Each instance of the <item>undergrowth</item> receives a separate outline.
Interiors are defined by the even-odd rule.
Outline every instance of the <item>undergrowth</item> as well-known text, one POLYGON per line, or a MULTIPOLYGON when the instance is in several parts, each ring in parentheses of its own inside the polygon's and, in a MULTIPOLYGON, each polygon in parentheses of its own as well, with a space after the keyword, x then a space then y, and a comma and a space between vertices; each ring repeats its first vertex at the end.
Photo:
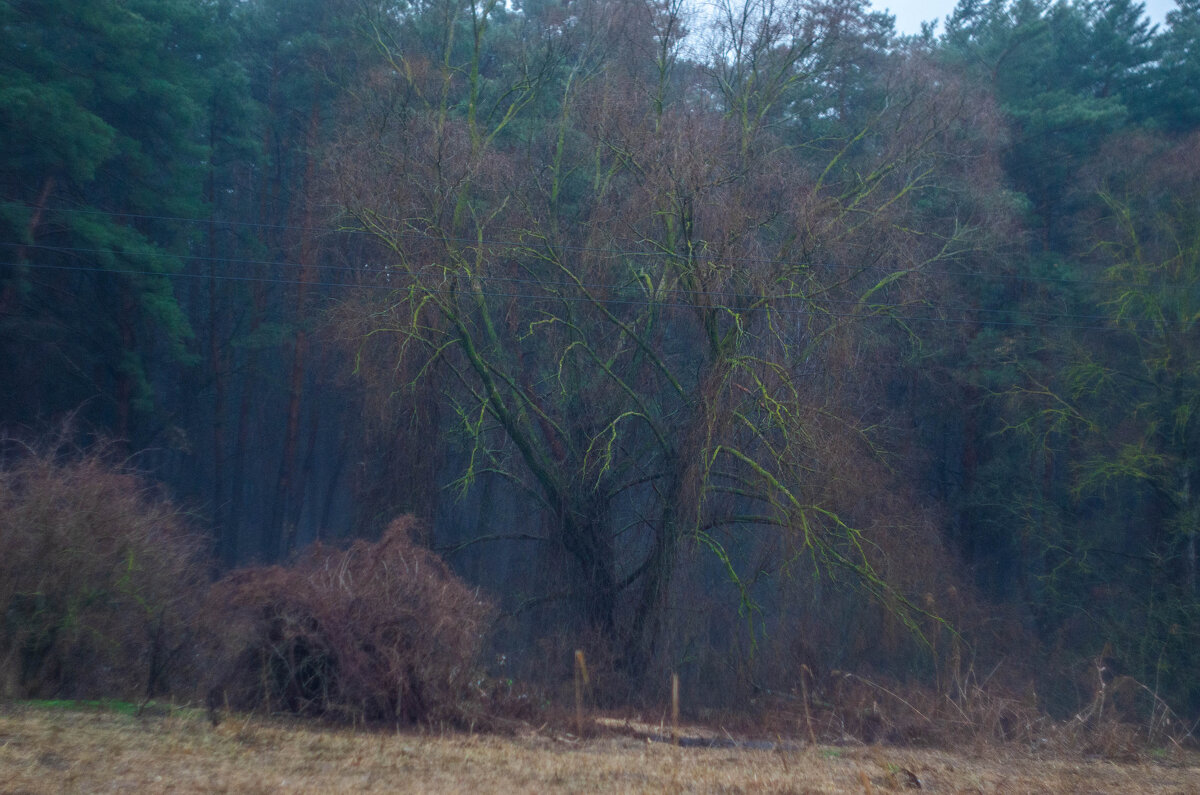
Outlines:
MULTIPOLYGON (((495 613, 489 601, 455 575, 437 555, 417 543, 415 519, 397 519, 376 543, 360 540, 343 549, 316 544, 289 565, 242 569, 210 584, 202 537, 187 527, 178 510, 134 474, 110 462, 103 446, 88 454, 52 447, 11 456, 0 472, 0 695, 8 699, 33 699, 45 709, 86 708, 138 713, 160 695, 186 704, 204 700, 214 721, 227 709, 288 713, 355 723, 489 728, 553 726, 578 733, 580 707, 596 713, 611 662, 603 654, 588 652, 589 675, 571 702, 569 676, 532 683, 489 677, 482 656, 495 613)), ((908 746, 1012 745, 1049 753, 1076 753, 1126 761, 1196 744, 1196 724, 1177 714, 1154 689, 1130 676, 1116 674, 1103 655, 1073 674, 1082 692, 1091 694, 1074 713, 1052 719, 1027 662, 1008 677, 978 673, 956 636, 943 647, 935 675, 919 682, 797 665, 790 691, 759 691, 734 712, 706 713, 704 693, 684 697, 684 717, 725 729, 805 744, 879 743, 908 746)), ((571 672, 567 651, 577 645, 565 638, 541 655, 548 671, 571 672)))
POLYGON ((472 724, 482 717, 480 653, 493 611, 488 602, 454 575, 440 558, 414 541, 415 521, 407 517, 392 523, 378 543, 357 540, 345 551, 316 544, 292 565, 246 569, 232 573, 212 587, 206 609, 207 640, 215 674, 208 691, 209 706, 276 710, 362 722, 472 724))
POLYGON ((207 581, 201 539, 186 526, 178 510, 135 474, 110 463, 103 446, 87 454, 63 453, 56 449, 29 450, 0 471, 0 688, 7 697, 64 698, 120 697, 143 700, 186 685, 195 610, 207 581))

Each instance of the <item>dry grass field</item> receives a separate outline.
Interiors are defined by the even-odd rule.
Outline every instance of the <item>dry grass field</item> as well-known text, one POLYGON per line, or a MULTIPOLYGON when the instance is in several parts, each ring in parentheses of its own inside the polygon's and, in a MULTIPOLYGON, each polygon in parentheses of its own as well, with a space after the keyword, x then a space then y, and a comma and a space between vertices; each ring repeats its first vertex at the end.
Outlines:
POLYGON ((872 793, 914 791, 946 793, 1200 793, 1200 754, 1175 750, 1120 762, 1065 755, 1034 754, 1008 747, 955 752, 887 747, 805 747, 787 751, 681 747, 639 739, 611 728, 584 742, 531 730, 510 736, 359 731, 253 717, 229 718, 214 728, 200 711, 181 710, 138 716, 102 709, 53 709, 0 705, 0 793, 122 792, 413 792, 530 793, 555 792, 872 793))

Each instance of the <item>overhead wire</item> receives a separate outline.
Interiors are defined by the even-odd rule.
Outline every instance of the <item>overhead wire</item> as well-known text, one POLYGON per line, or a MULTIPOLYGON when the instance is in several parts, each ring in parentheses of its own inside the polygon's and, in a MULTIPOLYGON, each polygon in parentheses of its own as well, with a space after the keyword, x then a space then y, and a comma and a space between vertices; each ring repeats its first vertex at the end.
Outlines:
MULTIPOLYGON (((123 213, 94 209, 54 207, 55 212, 95 215, 117 218, 280 230, 315 235, 330 235, 339 234, 375 236, 370 230, 352 227, 303 226, 212 218, 203 218, 135 213, 123 213)), ((1133 282, 1087 279, 998 272, 928 269, 921 272, 929 275, 962 278, 992 279, 1022 282, 1043 282, 1077 286, 1137 286, 1133 282)), ((411 229, 393 234, 399 240, 420 240, 455 243, 470 247, 516 248, 527 249, 530 244, 517 240, 480 239, 439 235, 411 229)), ((558 244, 557 249, 567 252, 617 257, 669 257, 674 255, 664 251, 582 246, 570 244, 558 244)), ((693 255, 702 259, 719 259, 733 263, 788 266, 795 264, 785 260, 767 257, 732 257, 700 250, 693 255)), ((18 202, 0 202, 0 206, 16 207, 31 210, 40 209, 34 205, 18 202)), ((831 263, 826 267, 857 270, 859 266, 831 263)))
MULTIPOLYGON (((367 275, 404 275, 402 271, 383 268, 377 269, 361 266, 334 265, 321 263, 305 264, 293 261, 256 259, 190 254, 168 254, 172 258, 184 261, 275 267, 287 269, 309 269, 367 275)), ((587 289, 611 289, 614 284, 600 283, 555 281, 507 276, 486 275, 476 277, 482 282, 512 283, 546 288, 587 289)), ((103 254, 121 257, 125 252, 109 249, 39 244, 28 244, 0 241, 0 247, 29 249, 60 253, 103 254)), ((727 299, 759 298, 760 296, 724 290, 698 290, 682 288, 667 288, 661 291, 665 295, 700 296, 727 299)), ((1101 321, 1108 319, 1105 315, 1068 313, 1025 309, 1018 311, 1026 316, 1101 321)), ((948 312, 1012 314, 1015 310, 995 308, 939 305, 934 308, 948 312)), ((862 306, 862 301, 854 299, 825 298, 822 303, 862 306)), ((870 302, 871 308, 908 308, 912 303, 899 304, 883 302, 870 302)))
MULTIPOLYGON (((976 325, 983 326, 1107 332, 1118 332, 1126 330, 1115 326, 1108 326, 988 319, 966 319, 928 315, 908 315, 884 312, 844 312, 772 306, 741 307, 733 312, 769 312, 779 315, 848 318, 864 321, 886 319, 909 323, 938 323, 946 325, 976 325)), ((0 262, 0 266, 30 269, 120 275, 272 284, 351 289, 381 289, 395 292, 405 290, 404 285, 351 282, 328 282, 267 277, 144 270, 93 266, 61 265, 9 261, 0 262)), ((492 291, 483 293, 484 297, 498 299, 511 299, 531 301, 548 300, 559 302, 652 307, 672 309, 705 309, 714 307, 681 301, 669 302, 628 298, 598 298, 580 295, 573 296, 492 291)), ((420 292, 441 295, 454 295, 457 291, 425 285, 420 292)), ((918 305, 875 305, 859 304, 869 310, 877 308, 899 308, 918 305)), ((372 275, 386 276, 386 272, 376 271, 372 275)))
MULTIPOLYGON (((939 313, 1019 315, 1029 320, 1007 320, 979 317, 968 319, 939 316, 904 315, 875 311, 869 313, 818 311, 773 306, 743 307, 739 311, 773 311, 777 313, 814 316, 869 318, 889 317, 898 321, 1076 330, 1109 331, 1120 330, 1110 325, 1062 324, 1048 320, 1107 321, 1107 316, 1037 310, 937 305, 929 302, 893 303, 864 303, 858 300, 826 298, 821 303, 863 306, 873 310, 907 309, 919 304, 939 313)), ((11 262, 1 264, 46 270, 57 270, 245 282, 337 288, 399 289, 397 285, 341 281, 330 281, 222 274, 196 274, 181 272, 11 262)), ((373 234, 367 230, 354 228, 312 227, 219 219, 117 212, 80 208, 54 208, 58 211, 120 218, 295 231, 316 235, 349 234, 373 234)), ((177 260, 353 273, 358 276, 405 276, 401 271, 319 263, 307 264, 277 260, 182 254, 163 250, 163 255, 177 260)), ((926 275, 1060 283, 1081 286, 1092 285, 1121 286, 1122 282, 1074 279, 1016 274, 926 269, 918 272, 926 275)), ((529 249, 529 243, 518 241, 454 238, 411 230, 396 234, 399 238, 461 243, 470 247, 512 248, 529 249)), ((555 281, 491 275, 478 277, 480 283, 497 282, 548 288, 583 289, 611 289, 614 285, 555 281)), ((558 250, 615 257, 653 257, 673 255, 662 251, 560 245, 558 250)), ((0 241, 0 246, 62 253, 126 255, 118 250, 0 241)), ((662 294, 723 299, 758 300, 763 296, 732 292, 668 288, 662 294)), ((594 297, 490 291, 484 295, 497 298, 594 302, 594 297)), ((735 263, 786 265, 794 267, 795 263, 771 258, 731 257, 700 251, 695 255, 735 263)), ((610 298, 604 302, 626 305, 665 306, 704 308, 695 302, 610 298)), ((849 269, 864 273, 876 267, 829 263, 820 267, 849 269)), ((33 205, 14 202, 0 202, 0 206, 36 209, 33 205)), ((421 289, 436 294, 450 292, 426 286, 421 289)))

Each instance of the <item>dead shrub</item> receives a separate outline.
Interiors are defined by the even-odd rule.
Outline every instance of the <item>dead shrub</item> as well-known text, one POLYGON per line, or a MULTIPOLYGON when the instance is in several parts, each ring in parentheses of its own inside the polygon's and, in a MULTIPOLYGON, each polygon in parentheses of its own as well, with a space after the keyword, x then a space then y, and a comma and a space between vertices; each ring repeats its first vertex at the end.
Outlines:
POLYGON ((1036 753, 1103 758, 1123 762, 1142 761, 1152 749, 1182 748, 1191 743, 1194 725, 1181 720, 1155 693, 1129 676, 1106 677, 1102 659, 1095 661, 1096 692, 1090 704, 1069 720, 1056 720, 1046 713, 1030 681, 997 676, 998 665, 989 676, 980 679, 969 666, 948 691, 920 683, 832 671, 820 692, 801 689, 792 693, 775 693, 763 700, 764 714, 760 719, 770 730, 767 734, 788 732, 819 742, 854 742, 949 748, 1002 746, 1008 745, 1036 753))
POLYGON ((855 742, 906 746, 956 748, 966 744, 978 747, 1011 743, 1035 748, 1040 746, 1053 723, 1039 710, 1032 692, 996 682, 978 683, 971 674, 964 678, 963 686, 951 694, 917 681, 833 671, 828 676, 797 687, 791 692, 775 692, 760 700, 763 711, 762 721, 772 732, 789 733, 813 742, 855 742))
POLYGON ((1195 725, 1181 719, 1158 694, 1149 687, 1128 675, 1114 675, 1109 667, 1112 661, 1103 654, 1091 662, 1090 677, 1093 683, 1092 700, 1070 719, 1062 722, 1057 728, 1055 742, 1061 747, 1078 750, 1089 756, 1096 756, 1115 761, 1138 761, 1147 749, 1173 746, 1178 748, 1192 742, 1195 725))
POLYGON ((439 557, 413 540, 416 521, 407 517, 394 521, 378 542, 357 541, 344 551, 316 544, 292 565, 235 571, 213 587, 206 615, 217 674, 210 686, 210 706, 289 711, 300 714, 375 722, 470 724, 480 716, 480 653, 493 608, 455 575, 439 557))
POLYGON ((8 697, 150 697, 167 691, 185 676, 194 615, 206 582, 199 537, 187 530, 178 511, 136 475, 108 463, 100 446, 90 453, 67 455, 26 450, 0 471, 0 675, 0 690, 8 697))

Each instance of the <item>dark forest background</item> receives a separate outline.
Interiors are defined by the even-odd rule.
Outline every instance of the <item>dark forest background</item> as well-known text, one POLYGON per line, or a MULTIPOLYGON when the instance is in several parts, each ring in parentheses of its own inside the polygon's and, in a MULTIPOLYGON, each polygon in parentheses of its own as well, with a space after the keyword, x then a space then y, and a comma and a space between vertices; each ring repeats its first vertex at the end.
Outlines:
POLYGON ((0 420, 11 462, 27 440, 64 428, 158 481, 210 536, 217 569, 287 560, 315 540, 374 539, 404 513, 423 519, 422 541, 499 604, 493 655, 508 675, 542 682, 570 676, 571 649, 584 646, 616 699, 676 672, 713 707, 850 671, 942 683, 967 677, 1032 685, 1042 706, 1065 715, 1094 696, 1097 665, 1135 679, 1184 714, 1200 713, 1200 594, 1197 583, 1200 470, 1200 2, 1183 0, 1159 28, 1130 0, 963 0, 938 34, 898 38, 889 19, 858 0, 719 0, 702 14, 684 0, 3 0, 0 9, 0 420))

